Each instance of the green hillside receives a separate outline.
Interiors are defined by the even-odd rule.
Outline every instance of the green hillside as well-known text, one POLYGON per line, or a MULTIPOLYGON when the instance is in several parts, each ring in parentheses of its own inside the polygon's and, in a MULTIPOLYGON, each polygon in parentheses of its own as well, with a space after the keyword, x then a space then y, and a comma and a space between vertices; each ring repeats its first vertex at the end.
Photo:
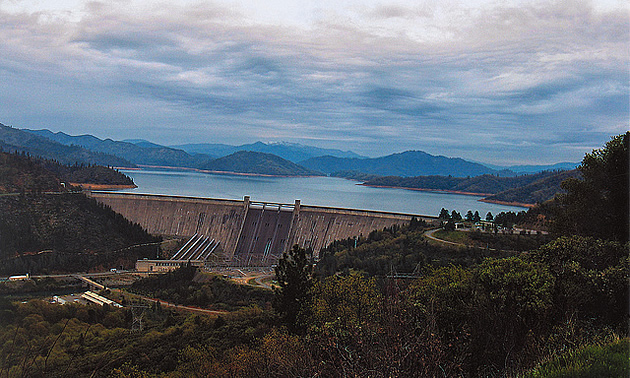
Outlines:
POLYGON ((543 177, 528 184, 503 191, 491 196, 484 198, 488 201, 505 202, 512 202, 530 204, 541 203, 553 198, 557 194, 562 192, 561 183, 565 180, 571 178, 578 178, 580 175, 577 170, 572 170, 557 173, 549 176, 543 177))

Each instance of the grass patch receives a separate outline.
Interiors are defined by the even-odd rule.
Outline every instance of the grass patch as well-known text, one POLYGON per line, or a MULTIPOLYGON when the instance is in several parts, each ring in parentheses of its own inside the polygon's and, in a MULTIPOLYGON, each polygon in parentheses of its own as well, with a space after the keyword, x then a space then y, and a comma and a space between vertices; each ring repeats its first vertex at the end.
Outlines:
POLYGON ((626 377, 630 376, 630 339, 622 339, 606 345, 592 345, 579 349, 568 352, 540 365, 530 372, 524 375, 528 378, 565 378, 574 377, 581 378, 626 377))
POLYGON ((457 231, 449 231, 442 229, 440 229, 433 234, 434 237, 440 239, 448 241, 467 245, 471 245, 472 241, 469 236, 467 232, 457 231))

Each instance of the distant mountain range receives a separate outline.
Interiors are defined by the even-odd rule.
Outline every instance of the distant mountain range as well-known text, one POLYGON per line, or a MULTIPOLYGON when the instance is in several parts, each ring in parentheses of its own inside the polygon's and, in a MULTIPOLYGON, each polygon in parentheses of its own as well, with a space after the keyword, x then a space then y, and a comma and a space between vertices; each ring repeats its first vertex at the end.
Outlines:
POLYGON ((76 162, 116 166, 149 166, 182 167, 240 173, 280 175, 301 175, 322 174, 348 177, 353 176, 388 176, 411 177, 436 175, 458 177, 472 177, 488 174, 499 176, 515 176, 520 174, 551 169, 574 168, 577 164, 568 163, 540 166, 518 166, 508 167, 490 166, 457 158, 432 155, 422 151, 408 151, 375 158, 365 158, 353 152, 287 143, 265 143, 259 142, 237 146, 222 144, 190 144, 174 146, 164 146, 142 139, 133 139, 124 141, 104 140, 91 135, 72 136, 64 133, 47 130, 22 130, 0 125, 0 146, 7 150, 18 150, 69 164, 76 162), (260 153, 264 155, 238 153, 243 151, 260 153))
POLYGON ((77 163, 105 165, 106 166, 125 166, 134 167, 133 163, 123 157, 93 151, 76 144, 66 145, 32 133, 0 124, 0 147, 7 152, 22 151, 34 156, 55 160, 63 164, 72 164, 77 163))
POLYGON ((362 159, 354 158, 343 158, 327 156, 312 158, 299 163, 307 168, 320 171, 329 174, 333 174, 340 171, 353 171, 367 174, 408 177, 419 176, 436 175, 461 177, 474 176, 485 174, 493 174, 498 172, 481 164, 467 161, 460 158, 452 158, 441 156, 436 156, 420 151, 408 151, 377 158, 362 159))
POLYGON ((331 156, 343 158, 362 158, 364 157, 350 151, 343 151, 335 149, 326 149, 298 144, 282 142, 283 143, 269 143, 258 142, 251 144, 247 144, 236 146, 221 144, 189 144, 170 146, 171 147, 180 149, 192 154, 203 154, 217 157, 226 156, 239 151, 244 151, 261 152, 275 155, 292 162, 297 163, 307 159, 323 156, 331 156))
POLYGON ((48 130, 24 130, 34 134, 67 145, 77 145, 90 150, 120 157, 128 160, 137 165, 173 166, 174 167, 196 167, 209 161, 210 157, 201 155, 193 156, 184 151, 158 145, 142 146, 127 142, 115 141, 108 139, 103 140, 91 135, 71 136, 61 132, 54 133, 48 130))

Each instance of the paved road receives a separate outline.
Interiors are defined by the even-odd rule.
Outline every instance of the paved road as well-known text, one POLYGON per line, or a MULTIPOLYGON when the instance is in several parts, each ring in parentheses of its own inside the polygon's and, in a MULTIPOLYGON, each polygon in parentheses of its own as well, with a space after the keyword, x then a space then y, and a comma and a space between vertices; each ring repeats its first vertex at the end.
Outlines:
POLYGON ((424 233, 424 237, 425 236, 429 239, 442 243, 458 246, 467 247, 467 245, 461 243, 457 243, 437 238, 433 236, 434 233, 441 229, 437 229, 429 230, 424 233))
POLYGON ((217 315, 224 315, 228 313, 227 311, 223 311, 204 309, 196 307, 179 305, 175 304, 162 300, 124 291, 120 289, 112 289, 123 295, 132 296, 138 297, 146 301, 153 302, 159 302, 161 306, 169 307, 178 310, 193 312, 208 314, 217 315))
POLYGON ((272 290, 273 288, 273 286, 272 285, 268 283, 263 281, 263 280, 273 276, 276 274, 274 273, 275 274, 270 274, 266 275, 258 276, 255 278, 255 282, 260 286, 267 289, 272 290))

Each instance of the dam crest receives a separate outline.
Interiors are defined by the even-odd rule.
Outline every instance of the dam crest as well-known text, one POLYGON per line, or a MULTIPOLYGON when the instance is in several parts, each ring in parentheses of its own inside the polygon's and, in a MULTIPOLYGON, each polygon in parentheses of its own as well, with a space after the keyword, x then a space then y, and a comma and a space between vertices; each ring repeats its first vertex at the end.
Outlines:
POLYGON ((99 192, 95 191, 88 194, 95 200, 110 207, 132 222, 139 224, 151 234, 188 238, 201 234, 218 244, 217 253, 223 257, 223 263, 227 265, 250 266, 271 266, 281 255, 295 245, 312 250, 316 258, 321 249, 335 240, 370 234, 371 231, 408 223, 414 218, 430 221, 435 217, 376 211, 304 205, 298 199, 292 204, 251 201, 248 195, 242 200, 234 200, 145 194, 99 192))

